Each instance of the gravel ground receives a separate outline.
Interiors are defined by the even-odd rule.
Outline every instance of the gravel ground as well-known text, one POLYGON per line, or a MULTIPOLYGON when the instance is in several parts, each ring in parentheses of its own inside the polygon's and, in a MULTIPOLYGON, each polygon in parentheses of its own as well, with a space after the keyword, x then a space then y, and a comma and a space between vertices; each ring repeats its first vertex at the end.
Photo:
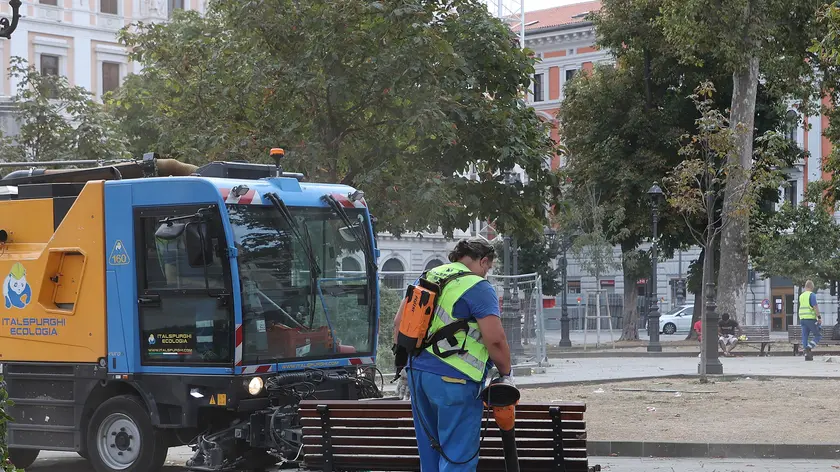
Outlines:
POLYGON ((815 380, 795 380, 789 379, 753 380, 748 378, 703 384, 694 379, 660 379, 644 381, 606 382, 594 385, 522 389, 522 400, 544 402, 581 401, 587 404, 586 422, 589 440, 633 440, 687 442, 774 443, 780 444, 837 443, 837 419, 840 415, 840 402, 836 401, 838 385, 837 379, 815 380), (667 390, 669 392, 623 391, 618 389, 667 390))

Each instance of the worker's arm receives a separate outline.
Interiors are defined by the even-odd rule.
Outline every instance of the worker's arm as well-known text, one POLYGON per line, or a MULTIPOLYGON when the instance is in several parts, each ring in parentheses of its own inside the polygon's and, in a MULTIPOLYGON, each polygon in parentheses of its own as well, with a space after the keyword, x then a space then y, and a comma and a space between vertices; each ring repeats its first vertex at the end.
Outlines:
POLYGON ((511 366, 510 349, 504 331, 500 316, 487 316, 477 320, 481 333, 482 341, 488 350, 489 356, 502 376, 511 374, 511 366))
POLYGON ((815 313, 817 319, 821 321, 821 315, 818 307, 817 304, 816 294, 812 293, 810 294, 809 301, 811 306, 815 313))

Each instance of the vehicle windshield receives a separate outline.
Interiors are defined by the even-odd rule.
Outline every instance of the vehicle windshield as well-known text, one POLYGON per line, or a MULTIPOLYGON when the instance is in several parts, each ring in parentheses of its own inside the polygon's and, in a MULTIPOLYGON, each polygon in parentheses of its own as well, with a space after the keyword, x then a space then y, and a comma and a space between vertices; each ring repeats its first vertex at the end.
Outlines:
POLYGON ((674 316, 686 310, 687 307, 688 308, 687 304, 682 306, 678 306, 674 308, 666 314, 663 316, 674 316))
MULTIPOLYGON (((339 216, 329 209, 289 207, 303 238, 296 238, 283 214, 273 207, 252 205, 229 205, 228 210, 237 249, 242 295, 243 325, 243 362, 251 364, 371 354, 374 346, 375 301, 371 285, 363 268, 367 266, 365 252, 353 235, 352 230, 359 230, 360 236, 369 234, 359 229, 368 222, 362 210, 348 209, 347 213, 356 228, 349 229, 339 216), (312 272, 305 245, 310 244, 321 273, 312 272), (360 270, 345 273, 348 267, 360 270)), ((369 244, 369 236, 363 238, 369 244)))

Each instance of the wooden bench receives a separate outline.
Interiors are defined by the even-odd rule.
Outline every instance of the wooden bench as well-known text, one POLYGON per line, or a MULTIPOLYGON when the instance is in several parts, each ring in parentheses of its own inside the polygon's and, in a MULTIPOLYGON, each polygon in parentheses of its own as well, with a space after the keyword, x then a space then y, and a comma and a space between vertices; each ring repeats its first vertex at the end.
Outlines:
POLYGON ((760 344, 760 356, 768 356, 773 342, 770 338, 770 330, 769 326, 759 325, 746 325, 741 327, 741 334, 747 337, 747 341, 739 341, 738 344, 760 344))
MULTIPOLYGON (((327 401, 307 400, 300 403, 300 420, 302 428, 302 465, 304 470, 321 470, 326 472, 365 471, 421 471, 410 402, 394 400, 348 401, 327 401)), ((522 403, 516 407, 516 437, 520 468, 524 472, 556 471, 589 472, 600 470, 600 466, 589 467, 588 462, 583 403, 533 404, 522 403)), ((505 468, 500 433, 490 412, 486 410, 482 428, 483 440, 481 445, 478 470, 504 472, 505 468)))
MULTIPOLYGON (((799 347, 801 343, 802 330, 801 325, 792 325, 788 327, 788 340, 793 346, 793 355, 799 355, 799 347)), ((831 339, 832 336, 833 326, 827 326, 823 324, 820 329, 821 337, 822 335, 819 345, 840 345, 840 340, 835 340, 831 339)))

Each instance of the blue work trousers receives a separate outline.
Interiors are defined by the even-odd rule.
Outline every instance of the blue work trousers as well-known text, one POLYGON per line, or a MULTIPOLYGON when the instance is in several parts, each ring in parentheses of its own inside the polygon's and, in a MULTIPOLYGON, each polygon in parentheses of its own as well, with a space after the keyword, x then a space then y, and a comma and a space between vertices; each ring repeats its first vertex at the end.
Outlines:
POLYGON ((407 369, 413 415, 422 472, 473 472, 477 470, 478 457, 476 453, 480 443, 481 419, 484 411, 483 404, 479 396, 481 384, 469 381, 464 382, 427 372, 407 369), (444 454, 449 460, 433 449, 429 436, 430 434, 440 445, 444 454), (462 464, 453 464, 452 462, 467 462, 462 464))
POLYGON ((820 342, 821 338, 820 326, 817 323, 817 319, 800 319, 800 323, 802 330, 802 349, 813 348, 820 342), (814 337, 813 342, 811 345, 808 340, 811 333, 814 337))

